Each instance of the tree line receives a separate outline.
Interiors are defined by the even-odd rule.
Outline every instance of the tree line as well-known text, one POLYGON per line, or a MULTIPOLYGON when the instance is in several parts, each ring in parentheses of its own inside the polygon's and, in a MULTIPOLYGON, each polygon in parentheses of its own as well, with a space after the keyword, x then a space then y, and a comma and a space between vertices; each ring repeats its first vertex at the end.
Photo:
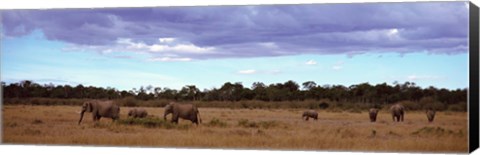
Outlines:
POLYGON ((467 103, 467 88, 451 90, 443 88, 436 88, 432 86, 425 88, 418 87, 414 82, 408 82, 402 83, 394 82, 392 86, 384 83, 373 85, 366 83, 361 83, 347 87, 342 85, 318 85, 313 81, 307 81, 299 84, 294 81, 290 80, 283 83, 275 83, 267 85, 261 82, 254 82, 251 87, 245 87, 239 82, 234 83, 226 82, 219 88, 199 90, 195 85, 187 85, 178 90, 167 88, 148 86, 143 86, 127 91, 122 89, 121 91, 111 87, 104 88, 100 87, 77 85, 78 86, 45 84, 43 85, 27 80, 16 83, 6 84, 5 82, 1 82, 4 98, 31 98, 35 97, 69 99, 120 99, 128 97, 146 101, 160 99, 182 101, 222 101, 233 102, 249 100, 265 101, 266 102, 291 101, 318 100, 325 99, 335 102, 364 103, 385 104, 390 104, 402 101, 418 102, 423 99, 427 98, 433 102, 439 102, 445 105, 449 105, 463 103, 467 103))

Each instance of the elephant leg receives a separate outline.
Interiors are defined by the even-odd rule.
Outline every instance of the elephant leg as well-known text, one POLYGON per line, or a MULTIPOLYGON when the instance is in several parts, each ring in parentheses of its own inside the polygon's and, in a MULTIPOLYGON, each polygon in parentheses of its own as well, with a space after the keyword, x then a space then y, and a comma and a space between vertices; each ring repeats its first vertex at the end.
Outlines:
POLYGON ((198 127, 198 119, 196 114, 192 115, 191 119, 192 123, 197 125, 198 127))
POLYGON ((97 114, 92 114, 93 116, 93 121, 95 122, 99 120, 98 116, 99 117, 97 114))
POLYGON ((179 119, 177 115, 177 117, 173 116, 171 122, 177 124, 178 124, 178 119, 179 119))
POLYGON ((310 120, 309 119, 309 117, 306 117, 306 121, 310 120))
POLYGON ((403 114, 399 117, 401 118, 401 122, 405 121, 404 120, 404 115, 403 114))

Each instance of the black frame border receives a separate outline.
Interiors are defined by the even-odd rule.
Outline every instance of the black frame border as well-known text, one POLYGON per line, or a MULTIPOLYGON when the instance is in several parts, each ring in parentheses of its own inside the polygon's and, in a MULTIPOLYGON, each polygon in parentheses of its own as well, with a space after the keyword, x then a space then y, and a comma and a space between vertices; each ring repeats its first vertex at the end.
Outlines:
POLYGON ((469 114, 469 151, 470 153, 479 148, 479 144, 479 92, 479 65, 480 67, 479 60, 479 9, 474 3, 470 2, 469 7, 469 87, 468 100, 469 106, 468 110, 469 114))

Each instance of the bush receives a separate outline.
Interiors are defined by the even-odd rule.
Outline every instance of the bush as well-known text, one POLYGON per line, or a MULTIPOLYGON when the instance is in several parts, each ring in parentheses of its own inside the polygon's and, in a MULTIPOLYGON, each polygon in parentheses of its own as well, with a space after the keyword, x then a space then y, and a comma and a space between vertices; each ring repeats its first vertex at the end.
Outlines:
POLYGON ((352 108, 354 109, 350 109, 349 112, 354 113, 360 113, 363 111, 358 108, 352 108))
POLYGON ((41 105, 40 100, 37 98, 35 98, 30 101, 32 105, 41 105))
POLYGON ((302 107, 296 102, 289 102, 288 104, 289 108, 292 108, 297 109, 302 107))
POLYGON ((275 121, 261 121, 257 123, 259 124, 259 126, 263 128, 267 129, 279 126, 280 125, 279 122, 275 121))
POLYGON ((138 103, 137 99, 136 99, 133 97, 126 97, 119 101, 121 106, 131 107, 135 107, 138 106, 137 101, 138 103))
POLYGON ((322 109, 327 109, 329 106, 330 105, 326 102, 322 102, 319 104, 319 108, 322 109))
POLYGON ((211 121, 206 124, 206 125, 210 127, 227 127, 227 123, 220 120, 221 119, 213 118, 214 119, 210 120, 211 121))
POLYGON ((189 125, 176 125, 170 122, 163 119, 157 118, 129 118, 125 119, 122 119, 117 121, 118 124, 129 125, 140 125, 149 128, 159 128, 172 129, 176 128, 177 129, 187 129, 191 126, 189 125))
POLYGON ((276 121, 262 121, 258 122, 250 121, 247 119, 242 119, 238 121, 238 126, 249 128, 259 128, 259 127, 267 129, 274 127, 276 127, 280 125, 280 123, 276 121))
POLYGON ((242 119, 238 121, 238 126, 245 127, 256 128, 259 126, 254 122, 249 122, 249 120, 247 119, 242 119))
POLYGON ((43 121, 38 119, 36 119, 31 123, 34 124, 43 124, 43 121))
POLYGON ((426 97, 422 98, 419 102, 419 103, 423 109, 427 109, 440 110, 445 110, 446 108, 446 106, 440 102, 431 97, 426 97))
POLYGON ((241 107, 242 108, 249 108, 249 106, 246 102, 242 102, 240 103, 241 107))
MULTIPOLYGON (((419 110, 421 109, 421 105, 415 102, 411 101, 402 101, 398 102, 398 103, 403 105, 406 109, 407 110, 419 110)), ((390 108, 389 106, 388 108, 390 108)))
POLYGON ((467 110, 467 104, 465 102, 461 102, 461 103, 449 105, 448 108, 448 110, 453 111, 462 112, 466 112, 467 110))

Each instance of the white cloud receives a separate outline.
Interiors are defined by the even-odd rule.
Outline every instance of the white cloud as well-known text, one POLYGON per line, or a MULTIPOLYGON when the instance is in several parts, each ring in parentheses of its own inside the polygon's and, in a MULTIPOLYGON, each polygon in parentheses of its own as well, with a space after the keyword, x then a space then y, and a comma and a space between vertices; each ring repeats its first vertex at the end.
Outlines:
POLYGON ((162 43, 167 43, 172 42, 176 39, 174 38, 159 38, 159 41, 162 43))
POLYGON ((241 70, 236 73, 240 74, 255 74, 256 72, 256 70, 250 69, 248 70, 241 70))
POLYGON ((180 58, 164 57, 161 57, 157 58, 152 58, 148 60, 150 61, 154 61, 169 62, 179 62, 177 61, 184 62, 190 61, 193 59, 189 58, 180 58))
POLYGON ((117 41, 116 41, 119 46, 120 44, 120 47, 125 46, 126 46, 127 49, 141 49, 146 48, 149 46, 147 45, 146 44, 141 42, 137 43, 133 42, 131 39, 127 38, 119 38, 121 39, 117 39, 117 41))
POLYGON ((278 46, 273 42, 266 42, 262 43, 259 43, 259 45, 260 45, 267 48, 277 48, 278 46))
POLYGON ((201 54, 206 53, 210 53, 216 48, 210 47, 199 47, 193 44, 189 43, 184 43, 170 44, 175 40, 177 39, 173 38, 159 38, 159 43, 150 45, 148 45, 142 42, 133 42, 131 39, 127 38, 122 38, 117 40, 117 45, 118 43, 120 49, 123 48, 136 50, 144 52, 151 52, 178 53, 194 53, 201 54))
POLYGON ((414 75, 409 75, 408 77, 407 75, 407 80, 413 81, 424 80, 437 80, 442 78, 438 76, 430 76, 428 75, 424 76, 426 75, 422 76, 414 75))
POLYGON ((307 65, 316 65, 317 63, 317 62, 313 60, 310 60, 305 63, 307 65))
POLYGON ((398 34, 398 29, 394 28, 395 29, 390 29, 388 33, 388 35, 394 35, 398 34))
POLYGON ((192 61, 191 56, 184 56, 193 54, 195 55, 210 54, 214 52, 215 48, 213 47, 200 47, 190 43, 177 43, 175 38, 159 38, 159 42, 155 44, 149 45, 145 43, 141 42, 135 42, 129 38, 120 38, 116 40, 116 44, 112 46, 94 45, 71 45, 62 49, 64 51, 96 51, 103 55, 115 55, 114 52, 137 52, 142 53, 151 54, 153 58, 147 59, 147 61, 160 61, 164 62, 179 61, 192 61))
POLYGON ((390 39, 394 40, 395 38, 396 40, 400 39, 399 32, 400 31, 396 28, 392 28, 394 29, 391 29, 387 31, 387 35, 390 39))

